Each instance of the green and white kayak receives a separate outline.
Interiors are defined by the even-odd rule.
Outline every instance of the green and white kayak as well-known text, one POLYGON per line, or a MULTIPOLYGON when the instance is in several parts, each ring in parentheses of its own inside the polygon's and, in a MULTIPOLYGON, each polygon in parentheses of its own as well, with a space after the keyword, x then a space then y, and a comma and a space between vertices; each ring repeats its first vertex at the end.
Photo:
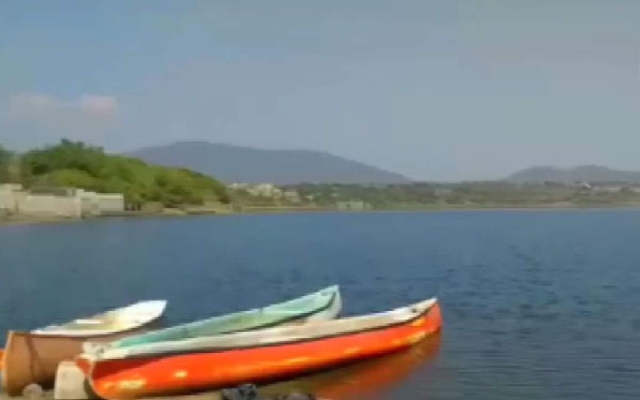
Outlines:
POLYGON ((260 308, 209 318, 133 336, 128 337, 108 343, 97 343, 88 341, 83 344, 83 350, 90 353, 106 349, 122 348, 139 345, 170 341, 175 341, 199 337, 253 330, 288 324, 302 324, 314 321, 331 320, 338 316, 342 307, 342 302, 339 287, 336 285, 308 295, 280 303, 260 308))

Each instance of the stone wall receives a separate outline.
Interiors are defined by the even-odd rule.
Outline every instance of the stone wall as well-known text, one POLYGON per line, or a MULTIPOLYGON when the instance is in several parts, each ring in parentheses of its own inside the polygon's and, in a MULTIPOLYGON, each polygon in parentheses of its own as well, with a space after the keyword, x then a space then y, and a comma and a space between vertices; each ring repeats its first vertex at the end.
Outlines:
POLYGON ((16 190, 17 192, 23 188, 19 185, 3 184, 0 187, 0 214, 12 214, 16 213, 17 201, 16 190))
POLYGON ((100 213, 104 215, 105 214, 118 214, 124 212, 125 208, 125 202, 123 194, 98 194, 95 196, 95 200, 100 213))
POLYGON ((0 185, 0 214, 13 214, 42 217, 58 217, 79 218, 86 216, 104 215, 122 213, 125 209, 125 203, 123 194, 100 194, 79 189, 66 191, 67 195, 51 194, 35 194, 24 191, 20 185, 0 185))
POLYGON ((22 192, 17 195, 17 214, 42 217, 55 217, 80 218, 82 215, 81 200, 77 197, 72 197, 49 195, 34 195, 22 192))
POLYGON ((80 190, 78 190, 75 195, 81 199, 81 206, 83 215, 99 215, 118 214, 125 211, 125 204, 124 195, 120 194, 107 194, 91 192, 80 190))

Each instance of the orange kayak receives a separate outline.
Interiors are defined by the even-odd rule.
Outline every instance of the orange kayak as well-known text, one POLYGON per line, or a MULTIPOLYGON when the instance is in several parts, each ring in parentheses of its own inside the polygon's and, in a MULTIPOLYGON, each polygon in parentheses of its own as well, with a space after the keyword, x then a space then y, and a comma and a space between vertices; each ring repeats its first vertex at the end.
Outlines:
POLYGON ((247 382, 263 382, 286 378, 343 364, 349 362, 379 356, 410 347, 440 330, 442 323, 440 308, 436 299, 431 299, 416 304, 387 312, 302 325, 273 328, 255 331, 149 344, 116 349, 104 348, 82 354, 75 358, 76 363, 86 375, 93 390, 99 397, 108 400, 124 400, 234 386, 247 382))
POLYGON ((1 348, 0 350, 0 371, 2 371, 2 367, 3 363, 2 362, 4 352, 1 348))

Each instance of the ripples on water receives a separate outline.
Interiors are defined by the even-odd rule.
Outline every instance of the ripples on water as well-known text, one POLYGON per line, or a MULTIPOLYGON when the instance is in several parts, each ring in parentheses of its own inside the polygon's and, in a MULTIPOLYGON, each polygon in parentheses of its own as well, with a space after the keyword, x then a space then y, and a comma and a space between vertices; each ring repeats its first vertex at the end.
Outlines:
POLYGON ((363 214, 329 214, 100 221, 79 224, 0 227, 0 329, 32 328, 145 298, 168 298, 167 322, 176 323, 279 301, 335 283, 342 285, 346 315, 390 309, 436 295, 441 300, 446 325, 441 337, 411 351, 309 377, 289 384, 309 387, 335 399, 640 399, 640 211, 466 212, 363 214))

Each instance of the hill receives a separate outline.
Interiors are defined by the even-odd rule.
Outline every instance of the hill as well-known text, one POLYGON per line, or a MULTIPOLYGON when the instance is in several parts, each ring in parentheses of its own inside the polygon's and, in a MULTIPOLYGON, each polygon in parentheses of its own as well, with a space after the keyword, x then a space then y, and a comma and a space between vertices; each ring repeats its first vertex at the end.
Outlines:
POLYGON ((554 182, 567 184, 582 181, 596 183, 640 183, 640 172, 616 170, 601 166, 593 165, 587 165, 570 168, 544 167, 531 167, 518 172, 510 176, 507 180, 516 183, 535 183, 554 182))
POLYGON ((225 186, 211 177, 188 170, 150 165, 138 159, 116 155, 108 155, 100 148, 88 146, 82 143, 63 140, 59 145, 33 150, 19 156, 20 176, 16 180, 30 188, 65 187, 75 187, 102 193, 123 193, 127 202, 132 205, 140 205, 146 202, 158 202, 166 206, 193 205, 201 204, 207 200, 225 202, 229 201, 225 186))
POLYGON ((317 183, 355 183, 372 184, 408 182, 408 179, 398 174, 323 152, 306 150, 268 150, 196 141, 180 142, 162 146, 144 148, 130 153, 131 156, 137 157, 151 163, 175 167, 186 167, 205 174, 212 175, 225 182, 295 184, 304 182, 317 183))

